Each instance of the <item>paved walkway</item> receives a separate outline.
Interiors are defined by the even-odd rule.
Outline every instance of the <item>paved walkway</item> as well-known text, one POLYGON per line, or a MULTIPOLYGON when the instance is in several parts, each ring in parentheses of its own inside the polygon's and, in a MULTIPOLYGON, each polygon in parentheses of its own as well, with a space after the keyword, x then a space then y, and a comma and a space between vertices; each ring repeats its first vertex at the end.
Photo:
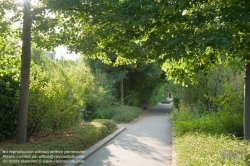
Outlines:
POLYGON ((149 112, 142 118, 133 124, 123 124, 119 126, 126 126, 126 129, 96 152, 86 159, 84 163, 80 166, 166 166, 171 165, 170 157, 171 153, 171 146, 170 126, 168 118, 168 113, 170 112, 171 104, 158 104, 149 110, 149 112))

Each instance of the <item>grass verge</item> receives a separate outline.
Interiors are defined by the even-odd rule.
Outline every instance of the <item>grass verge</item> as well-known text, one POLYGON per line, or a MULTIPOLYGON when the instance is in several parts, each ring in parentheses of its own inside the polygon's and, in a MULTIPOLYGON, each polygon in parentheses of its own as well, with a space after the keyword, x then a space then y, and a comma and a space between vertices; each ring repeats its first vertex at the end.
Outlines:
POLYGON ((243 130, 242 113, 237 113, 230 111, 206 111, 200 112, 195 108, 191 109, 191 107, 187 106, 180 105, 180 110, 173 110, 171 114, 174 126, 174 131, 177 137, 175 143, 175 151, 177 155, 176 164, 182 166, 196 165, 198 166, 203 165, 216 166, 218 165, 233 166, 237 165, 242 166, 246 166, 250 165, 250 142, 242 139, 243 134, 243 130))
POLYGON ((101 119, 96 119, 90 122, 86 123, 67 129, 61 130, 51 134, 38 138, 38 137, 33 141, 26 144, 15 144, 15 141, 10 142, 0 143, 0 150, 2 154, 0 156, 0 161, 3 162, 2 165, 10 166, 11 165, 30 165, 34 166, 39 165, 63 165, 62 161, 69 161, 83 151, 87 149, 111 133, 115 130, 116 126, 115 122, 122 123, 133 122, 136 118, 144 112, 141 108, 122 105, 111 106, 108 110, 102 110, 99 114, 101 119), (103 119, 103 117, 110 118, 108 119, 103 119), (17 152, 26 152, 22 153, 17 154, 17 152))
POLYGON ((59 165, 62 164, 62 161, 57 163, 55 162, 60 160, 67 161, 80 153, 77 153, 85 150, 114 131, 116 126, 114 121, 102 119, 100 120, 94 120, 91 122, 76 126, 72 128, 58 131, 46 137, 34 142, 30 142, 26 144, 19 144, 7 143, 0 146, 1 153, 0 160, 5 166, 12 165, 59 165), (34 161, 34 163, 30 162, 34 161), (42 164, 46 162, 46 164, 42 164), (24 152, 26 153, 19 153, 24 152))
POLYGON ((216 166, 220 165, 233 166, 237 165, 238 166, 250 166, 250 143, 243 140, 239 140, 234 137, 219 135, 221 136, 192 133, 194 134, 186 134, 180 137, 178 137, 175 143, 175 148, 177 155, 177 165, 183 166, 196 165, 203 165, 216 166))

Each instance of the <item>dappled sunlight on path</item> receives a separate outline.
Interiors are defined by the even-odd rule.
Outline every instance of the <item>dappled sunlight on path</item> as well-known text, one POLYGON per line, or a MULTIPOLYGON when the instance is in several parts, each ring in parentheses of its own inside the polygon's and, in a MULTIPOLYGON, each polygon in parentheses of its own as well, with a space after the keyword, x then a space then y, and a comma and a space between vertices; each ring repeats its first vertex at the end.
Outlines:
POLYGON ((114 166, 140 166, 138 165, 150 166, 154 165, 157 166, 161 166, 171 165, 169 157, 171 152, 170 123, 169 123, 168 114, 170 110, 170 105, 163 104, 159 104, 151 109, 146 116, 141 119, 133 124, 122 124, 122 126, 126 126, 127 129, 120 134, 99 150, 94 154, 85 160, 87 161, 81 165, 92 166, 99 166, 103 165, 114 166))

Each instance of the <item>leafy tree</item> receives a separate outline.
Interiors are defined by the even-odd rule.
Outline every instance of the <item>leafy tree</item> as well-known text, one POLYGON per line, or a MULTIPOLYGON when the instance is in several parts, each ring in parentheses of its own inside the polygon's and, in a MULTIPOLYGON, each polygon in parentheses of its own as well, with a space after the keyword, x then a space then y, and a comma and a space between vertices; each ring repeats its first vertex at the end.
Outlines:
POLYGON ((185 86, 183 86, 179 83, 176 83, 172 80, 168 80, 168 84, 167 84, 166 88, 175 98, 180 99, 183 103, 197 109, 195 110, 201 113, 208 110, 211 111, 218 111, 219 109, 228 110, 230 109, 232 113, 237 112, 243 112, 243 83, 244 81, 243 76, 243 72, 236 71, 231 67, 221 65, 220 64, 218 68, 214 68, 207 73, 201 72, 203 71, 198 72, 194 77, 200 81, 192 83, 188 80, 185 81, 185 86))
POLYGON ((35 35, 33 39, 38 43, 47 47, 53 47, 60 44, 64 44, 70 47, 70 49, 81 52, 86 56, 95 58, 99 58, 107 62, 111 61, 108 54, 112 52, 118 55, 115 63, 124 64, 138 61, 159 62, 169 77, 180 81, 184 79, 193 79, 198 70, 208 71, 215 65, 219 64, 223 61, 229 62, 237 59, 238 63, 233 64, 238 68, 244 68, 244 63, 246 63, 245 96, 245 112, 244 116, 245 120, 245 139, 250 139, 250 103, 246 102, 250 100, 249 75, 250 68, 249 59, 249 42, 250 2, 238 0, 214 0, 210 1, 200 0, 184 1, 186 0, 174 1, 164 1, 160 0, 150 1, 143 1, 126 0, 122 1, 114 0, 110 1, 106 0, 95 0, 83 2, 79 0, 70 1, 66 0, 54 0, 48 1, 42 0, 39 8, 34 9, 33 14, 35 35), (48 12, 54 13, 48 17, 48 12))
POLYGON ((124 103, 137 106, 142 104, 159 102, 159 97, 160 99, 164 90, 160 90, 158 94, 153 94, 164 86, 165 78, 164 74, 159 65, 155 63, 137 62, 133 64, 123 65, 114 67, 115 62, 115 58, 112 58, 113 63, 109 64, 105 64, 100 61, 102 60, 94 59, 96 60, 91 59, 87 59, 87 63, 91 68, 94 73, 101 71, 107 73, 108 79, 114 82, 110 84, 116 89, 117 96, 120 96, 119 91, 120 93, 120 81, 123 80, 124 87, 124 99, 125 97, 124 103), (154 101, 153 97, 157 98, 158 101, 154 101))
POLYGON ((15 22, 15 16, 14 11, 18 10, 17 9, 17 4, 12 0, 6 1, 8 0, 4 0, 0 2, 0 14, 1 12, 0 18, 1 22, 0 23, 0 35, 1 33, 0 40, 0 52, 1 56, 10 55, 16 55, 20 53, 21 52, 19 48, 20 46, 18 43, 19 31, 12 26, 13 22, 15 22))
POLYGON ((184 78, 192 78, 198 70, 208 71, 212 66, 222 62, 223 60, 232 61, 236 58, 241 59, 236 65, 241 69, 246 59, 245 100, 245 123, 244 125, 245 139, 250 139, 250 103, 248 103, 250 97, 249 86, 249 74, 250 70, 249 57, 249 43, 250 1, 233 0, 227 1, 223 0, 203 1, 198 0, 187 1, 183 0, 177 1, 136 1, 131 0, 117 1, 104 1, 96 0, 83 3, 80 1, 58 1, 47 1, 45 4, 62 20, 57 26, 60 30, 58 36, 74 50, 81 51, 87 56, 96 57, 103 59, 109 59, 106 53, 114 52, 118 55, 117 62, 121 63, 125 63, 137 60, 154 61, 161 62, 163 69, 167 71, 168 76, 180 81, 184 78))

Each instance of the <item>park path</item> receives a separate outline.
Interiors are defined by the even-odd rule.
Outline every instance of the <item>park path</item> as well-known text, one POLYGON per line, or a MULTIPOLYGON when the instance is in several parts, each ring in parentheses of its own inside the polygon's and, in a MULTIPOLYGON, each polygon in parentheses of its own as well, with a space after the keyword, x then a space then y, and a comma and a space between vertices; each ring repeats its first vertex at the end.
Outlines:
POLYGON ((125 130, 89 157, 80 166, 166 166, 171 165, 171 161, 170 157, 171 155, 172 143, 170 133, 170 125, 168 112, 170 114, 171 104, 158 104, 150 109, 147 114, 133 124, 121 124, 118 126, 126 127, 126 130, 125 130))

